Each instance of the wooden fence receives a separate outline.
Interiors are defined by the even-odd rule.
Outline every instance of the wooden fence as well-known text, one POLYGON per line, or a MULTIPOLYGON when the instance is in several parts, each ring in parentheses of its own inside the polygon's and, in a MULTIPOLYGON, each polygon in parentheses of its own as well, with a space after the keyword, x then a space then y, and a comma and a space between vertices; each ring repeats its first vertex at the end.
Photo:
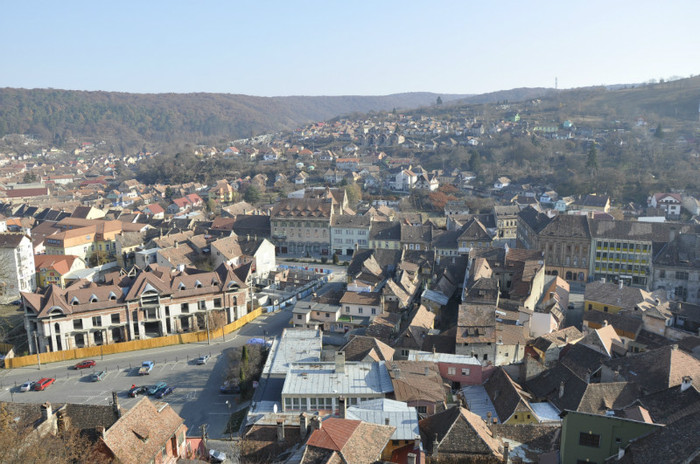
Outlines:
MULTIPOLYGON (((98 357, 105 355, 156 348, 180 344, 200 342, 207 340, 207 330, 195 332, 178 334, 142 340, 137 340, 98 346, 94 346, 51 352, 40 353, 39 358, 42 364, 47 363, 98 357)), ((258 308, 235 321, 222 327, 210 331, 210 338, 214 340, 239 329, 262 314, 262 309, 258 308)), ((37 354, 15 357, 5 359, 5 368, 17 368, 37 364, 37 354)))

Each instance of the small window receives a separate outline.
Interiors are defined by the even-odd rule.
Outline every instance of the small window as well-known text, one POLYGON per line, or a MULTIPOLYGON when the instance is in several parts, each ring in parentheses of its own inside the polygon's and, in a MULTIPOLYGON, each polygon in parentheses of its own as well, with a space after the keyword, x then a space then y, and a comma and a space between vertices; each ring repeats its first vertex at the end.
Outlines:
POLYGON ((470 369, 468 368, 462 368, 461 371, 462 376, 469 376, 470 374, 470 369))
POLYGON ((120 314, 116 313, 111 315, 111 322, 114 324, 119 324, 120 322, 120 314))
POLYGON ((74 321, 73 319, 73 324, 74 330, 82 330, 83 328, 83 326, 82 319, 75 319, 74 321))
POLYGON ((92 318, 92 323, 93 327, 99 327, 102 325, 101 322, 101 316, 96 316, 92 318))
POLYGON ((596 434, 588 433, 581 432, 579 436, 579 445, 584 446, 596 448, 600 448, 600 435, 596 434))

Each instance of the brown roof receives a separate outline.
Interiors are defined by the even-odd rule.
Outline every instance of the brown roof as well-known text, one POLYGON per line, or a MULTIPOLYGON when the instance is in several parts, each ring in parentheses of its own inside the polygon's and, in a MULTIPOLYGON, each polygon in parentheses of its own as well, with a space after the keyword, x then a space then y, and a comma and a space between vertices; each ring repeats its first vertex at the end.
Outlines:
POLYGON ((381 302, 381 294, 376 292, 354 292, 346 291, 340 301, 341 304, 375 305, 378 306, 381 302))
POLYGON ((500 445, 499 439, 495 438, 481 417, 466 409, 456 406, 421 420, 419 423, 423 444, 427 453, 432 454, 435 439, 437 439, 438 451, 442 456, 489 455, 501 460, 500 445))
POLYGON ((393 361, 387 365, 394 389, 394 395, 396 400, 405 402, 414 401, 445 402, 445 387, 437 365, 435 363, 424 361, 393 361))
POLYGON ((111 427, 105 433, 103 442, 118 461, 126 464, 133 463, 146 463, 156 458, 168 441, 183 425, 183 420, 167 403, 153 403, 145 397, 140 400, 130 409, 111 427))
POLYGON ((390 361, 393 359, 394 349, 379 340, 372 337, 364 336, 354 336, 346 345, 341 348, 341 351, 345 352, 345 357, 347 361, 362 361, 367 359, 368 357, 375 361, 390 361))
POLYGON ((355 464, 371 464, 377 462, 395 430, 393 426, 378 425, 360 421, 336 418, 329 418, 322 422, 322 427, 311 434, 307 443, 307 449, 301 462, 306 463, 317 462, 355 464), (329 451, 338 455, 323 453, 323 460, 317 460, 313 448, 329 451))

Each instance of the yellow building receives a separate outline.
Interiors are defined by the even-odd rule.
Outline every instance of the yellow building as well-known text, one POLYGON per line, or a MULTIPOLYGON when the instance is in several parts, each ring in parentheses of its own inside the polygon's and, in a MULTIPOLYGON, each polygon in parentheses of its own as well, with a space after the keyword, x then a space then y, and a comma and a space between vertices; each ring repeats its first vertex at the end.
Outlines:
POLYGON ((622 310, 639 311, 644 311, 648 308, 653 307, 656 303, 654 298, 651 293, 639 288, 625 286, 621 283, 617 284, 596 281, 587 284, 584 296, 584 306, 586 311, 594 310, 606 313, 611 313, 615 314, 622 310))
POLYGON ((44 287, 54 284, 59 286, 65 289, 65 275, 73 271, 86 268, 85 261, 77 256, 73 255, 35 255, 35 265, 38 287, 44 287))

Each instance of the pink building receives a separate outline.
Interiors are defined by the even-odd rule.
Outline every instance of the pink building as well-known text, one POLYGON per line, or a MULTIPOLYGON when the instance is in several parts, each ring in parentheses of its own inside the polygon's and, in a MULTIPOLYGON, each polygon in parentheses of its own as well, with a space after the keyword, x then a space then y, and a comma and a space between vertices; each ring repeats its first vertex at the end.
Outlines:
POLYGON ((457 389, 469 385, 481 385, 486 379, 482 370, 482 366, 478 359, 472 356, 445 353, 414 351, 410 351, 408 359, 414 361, 427 361, 437 364, 441 376, 444 380, 449 381, 453 389, 457 389))

